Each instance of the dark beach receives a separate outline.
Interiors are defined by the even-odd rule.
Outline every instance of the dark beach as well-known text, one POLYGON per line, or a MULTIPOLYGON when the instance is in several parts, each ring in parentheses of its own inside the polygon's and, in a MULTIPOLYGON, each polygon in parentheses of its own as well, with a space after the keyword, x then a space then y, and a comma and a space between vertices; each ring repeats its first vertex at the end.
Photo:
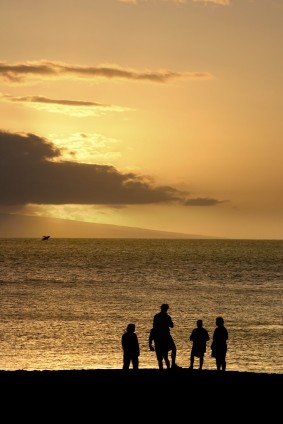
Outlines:
POLYGON ((275 374, 227 371, 221 372, 210 370, 201 371, 185 369, 171 370, 145 369, 124 371, 119 369, 98 370, 26 371, 0 371, 0 379, 2 391, 2 406, 11 399, 17 405, 24 405, 25 411, 34 414, 34 405, 43 409, 47 415, 56 410, 56 414, 72 415, 104 413, 104 419, 113 415, 122 419, 126 409, 133 409, 135 417, 145 419, 147 415, 149 420, 154 417, 164 420, 173 414, 175 418, 184 414, 193 414, 194 407, 203 408, 197 412, 206 417, 225 413, 223 409, 228 408, 230 418, 235 417, 247 412, 252 413, 254 417, 260 418, 262 414, 268 413, 270 417, 281 410, 283 381, 283 374, 275 374), (32 410, 26 410, 29 403, 32 410))

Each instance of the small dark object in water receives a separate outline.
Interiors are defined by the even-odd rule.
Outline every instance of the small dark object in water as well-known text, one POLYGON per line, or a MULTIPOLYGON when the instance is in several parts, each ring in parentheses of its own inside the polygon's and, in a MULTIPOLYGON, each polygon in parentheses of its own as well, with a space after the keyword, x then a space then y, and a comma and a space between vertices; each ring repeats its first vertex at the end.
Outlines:
POLYGON ((42 241, 47 240, 51 237, 49 236, 42 236, 42 241))

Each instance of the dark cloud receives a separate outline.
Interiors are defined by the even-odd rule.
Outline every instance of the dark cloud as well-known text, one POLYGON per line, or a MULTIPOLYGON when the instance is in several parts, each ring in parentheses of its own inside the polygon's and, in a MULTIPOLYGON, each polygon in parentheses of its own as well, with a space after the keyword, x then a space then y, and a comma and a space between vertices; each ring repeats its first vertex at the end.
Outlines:
POLYGON ((160 83, 165 83, 171 80, 183 78, 188 79, 205 80, 213 78, 213 75, 208 72, 175 72, 166 70, 158 71, 139 71, 120 67, 116 65, 87 66, 69 65, 63 63, 48 61, 39 61, 37 62, 27 62, 14 64, 0 63, 0 79, 10 83, 22 83, 28 80, 43 78, 46 79, 62 78, 83 79, 93 80, 98 78, 113 79, 123 79, 135 81, 144 81, 160 83))
POLYGON ((185 206, 213 206, 221 203, 225 203, 227 201, 220 201, 216 199, 210 198, 194 198, 192 199, 187 199, 184 203, 185 206))
POLYGON ((186 206, 209 206, 222 203, 214 199, 187 199, 187 194, 168 186, 156 186, 147 178, 131 173, 122 173, 111 166, 79 163, 61 160, 61 150, 55 147, 50 141, 32 134, 22 134, 0 131, 0 182, 1 192, 0 201, 1 207, 11 206, 16 207, 32 204, 51 204, 55 205, 70 204, 101 205, 115 205, 119 207, 129 205, 168 203, 180 203, 186 206))
POLYGON ((1 205, 50 204, 72 204, 129 205, 180 201, 182 194, 172 187, 155 187, 148 180, 133 173, 121 173, 113 167, 93 164, 83 164, 67 161, 60 161, 60 150, 48 141, 33 134, 15 134, 2 131, 0 135, 0 180, 1 192, 0 201, 1 205))

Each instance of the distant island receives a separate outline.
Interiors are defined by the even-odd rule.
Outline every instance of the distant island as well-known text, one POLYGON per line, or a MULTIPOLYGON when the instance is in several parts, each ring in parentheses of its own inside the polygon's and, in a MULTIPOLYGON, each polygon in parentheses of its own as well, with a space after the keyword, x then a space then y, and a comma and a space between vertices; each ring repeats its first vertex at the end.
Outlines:
POLYGON ((0 213, 0 238, 42 238, 42 234, 52 234, 52 238, 122 238, 167 239, 215 239, 220 238, 201 235, 186 234, 180 233, 154 230, 139 228, 106 224, 102 224, 87 222, 63 219, 22 215, 0 213))

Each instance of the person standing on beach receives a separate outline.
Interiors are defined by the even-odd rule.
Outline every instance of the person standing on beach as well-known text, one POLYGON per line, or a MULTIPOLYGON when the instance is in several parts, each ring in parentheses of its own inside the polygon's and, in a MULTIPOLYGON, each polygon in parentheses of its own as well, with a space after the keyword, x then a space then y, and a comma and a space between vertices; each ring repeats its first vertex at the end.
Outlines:
POLYGON ((207 330, 203 327, 203 322, 200 318, 197 321, 197 327, 193 329, 191 334, 189 338, 193 343, 191 350, 190 361, 190 365, 189 369, 193 369, 194 361, 195 357, 199 358, 199 370, 202 370, 204 359, 204 355, 206 351, 206 344, 209 339, 209 335, 207 330))
POLYGON ((167 343, 162 343, 164 339, 160 339, 156 338, 155 334, 155 330, 156 329, 152 328, 149 335, 149 347, 150 351, 155 351, 157 360, 158 362, 159 369, 162 370, 163 368, 163 361, 165 364, 167 369, 170 369, 170 363, 168 355, 169 355, 169 351, 167 343))
POLYGON ((227 370, 226 369, 226 358, 227 348, 228 332, 225 326, 224 325, 224 321, 223 317, 219 316, 216 319, 216 327, 213 334, 213 339, 211 347, 212 351, 212 355, 216 360, 216 366, 218 371, 222 370, 223 371, 227 370))
MULTIPOLYGON (((181 368, 176 364, 176 357, 177 351, 175 343, 169 329, 174 328, 174 324, 171 317, 168 313, 169 305, 167 304, 162 304, 160 308, 160 312, 154 315, 153 322, 153 326, 155 346, 156 346, 158 350, 160 346, 160 350, 158 354, 160 358, 161 353, 167 350, 168 352, 171 351, 171 369, 181 368)), ((159 361, 159 367, 161 365, 159 361)))
POLYGON ((140 351, 138 338, 135 332, 135 324, 129 323, 126 330, 122 336, 121 340, 123 352, 123 370, 129 370, 131 363, 134 370, 138 370, 139 366, 139 359, 140 351))

